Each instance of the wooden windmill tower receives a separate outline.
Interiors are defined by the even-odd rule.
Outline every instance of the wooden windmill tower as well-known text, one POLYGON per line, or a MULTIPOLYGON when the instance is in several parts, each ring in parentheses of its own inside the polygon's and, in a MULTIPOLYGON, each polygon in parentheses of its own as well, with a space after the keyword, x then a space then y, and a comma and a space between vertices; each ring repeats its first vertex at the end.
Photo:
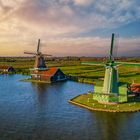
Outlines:
POLYGON ((36 53, 32 52, 25 51, 24 54, 28 54, 35 55, 35 60, 34 69, 32 70, 46 70, 47 68, 45 62, 45 58, 43 57, 48 56, 52 56, 47 54, 42 54, 40 50, 40 40, 39 38, 37 48, 37 52, 36 53))
POLYGON ((105 73, 103 85, 102 87, 96 86, 95 85, 93 99, 94 99, 100 102, 127 102, 128 92, 127 83, 123 84, 123 86, 121 82, 119 82, 118 66, 122 65, 127 66, 140 66, 140 63, 136 63, 122 62, 116 62, 114 59, 113 54, 114 44, 114 40, 115 34, 113 33, 112 35, 111 46, 109 54, 109 57, 107 63, 93 62, 84 62, 81 64, 88 65, 101 65, 105 66, 105 73))

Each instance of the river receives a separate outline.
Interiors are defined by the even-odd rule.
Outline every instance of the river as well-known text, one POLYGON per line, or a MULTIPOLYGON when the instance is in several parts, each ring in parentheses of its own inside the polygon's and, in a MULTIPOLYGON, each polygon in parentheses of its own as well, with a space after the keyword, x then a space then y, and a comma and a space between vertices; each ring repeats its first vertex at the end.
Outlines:
POLYGON ((18 80, 28 77, 21 75, 0 75, 0 140, 125 140, 140 140, 140 112, 132 113, 114 113, 96 112, 92 112, 88 110, 68 103, 68 100, 80 94, 85 93, 89 90, 93 90, 93 85, 86 84, 70 81, 51 84, 38 84, 27 82, 22 82, 18 80))

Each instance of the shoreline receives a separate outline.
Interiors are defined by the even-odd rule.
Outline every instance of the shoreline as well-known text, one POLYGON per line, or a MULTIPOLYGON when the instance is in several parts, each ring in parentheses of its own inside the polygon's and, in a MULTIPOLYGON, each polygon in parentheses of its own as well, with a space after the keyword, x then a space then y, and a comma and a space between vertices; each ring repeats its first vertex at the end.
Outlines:
POLYGON ((40 83, 51 84, 49 82, 36 80, 28 79, 22 79, 19 81, 26 82, 31 82, 36 83, 40 83))
POLYGON ((87 109, 91 111, 95 111, 108 112, 124 113, 131 112, 129 113, 134 112, 139 112, 140 110, 140 102, 131 102, 122 104, 118 104, 114 105, 113 103, 113 105, 109 104, 103 104, 96 102, 98 101, 93 100, 93 102, 91 103, 87 102, 87 103, 84 102, 88 100, 86 99, 90 99, 88 97, 84 97, 84 96, 88 96, 88 94, 82 94, 80 95, 79 95, 75 97, 68 101, 70 103, 74 105, 76 105, 83 108, 87 109), (91 106, 91 104, 96 104, 93 106, 91 106), (125 107, 122 106, 125 105, 129 105, 125 107), (113 106, 114 108, 114 109, 112 108, 113 106), (80 99, 81 97, 81 101, 80 99), (132 107, 134 108, 131 108, 132 107))

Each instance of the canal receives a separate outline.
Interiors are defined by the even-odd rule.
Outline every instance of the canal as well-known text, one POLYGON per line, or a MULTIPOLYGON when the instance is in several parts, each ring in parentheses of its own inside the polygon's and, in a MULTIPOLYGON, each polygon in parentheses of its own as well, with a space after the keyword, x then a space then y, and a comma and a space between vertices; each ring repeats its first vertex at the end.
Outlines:
POLYGON ((125 140, 123 139, 132 140, 140 140, 140 112, 132 113, 112 113, 96 112, 92 112, 86 109, 81 108, 68 103, 68 100, 80 94, 85 93, 89 90, 93 90, 93 85, 84 84, 71 81, 64 82, 51 84, 38 84, 27 82, 22 82, 18 80, 26 78, 26 76, 18 75, 0 75, 0 140, 125 140))

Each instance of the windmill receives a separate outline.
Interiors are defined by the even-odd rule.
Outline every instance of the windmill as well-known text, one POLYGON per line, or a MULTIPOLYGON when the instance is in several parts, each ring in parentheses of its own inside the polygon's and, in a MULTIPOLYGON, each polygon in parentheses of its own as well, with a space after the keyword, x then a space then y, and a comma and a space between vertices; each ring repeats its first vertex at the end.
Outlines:
POLYGON ((127 87, 127 83, 126 82, 123 86, 121 82, 119 82, 118 66, 122 65, 127 66, 140 66, 140 63, 136 63, 122 62, 118 62, 114 60, 113 52, 114 46, 115 41, 114 43, 115 34, 113 33, 112 35, 110 51, 109 52, 109 56, 108 61, 103 63, 95 62, 82 62, 82 64, 87 65, 101 65, 105 66, 105 74, 104 78, 103 87, 101 87, 95 86, 94 90, 93 99, 97 100, 99 102, 127 102, 128 91, 127 87))
POLYGON ((37 52, 36 53, 32 52, 24 51, 24 55, 25 54, 35 55, 35 60, 34 69, 37 70, 43 70, 47 69, 46 65, 45 64, 45 58, 43 57, 48 56, 52 56, 47 54, 42 54, 40 50, 40 40, 39 38, 37 48, 37 52))

